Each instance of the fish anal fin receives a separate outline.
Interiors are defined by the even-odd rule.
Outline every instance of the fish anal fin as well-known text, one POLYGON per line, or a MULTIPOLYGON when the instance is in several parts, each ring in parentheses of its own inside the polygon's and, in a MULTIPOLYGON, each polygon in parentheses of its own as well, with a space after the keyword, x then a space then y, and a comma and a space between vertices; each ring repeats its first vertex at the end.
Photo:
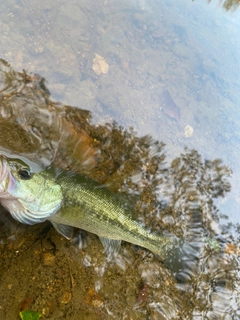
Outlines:
POLYGON ((51 222, 54 227, 56 230, 56 231, 69 240, 70 239, 73 237, 73 227, 71 226, 66 225, 62 224, 54 223, 56 222, 51 222))
POLYGON ((104 248, 104 252, 107 254, 108 258, 115 259, 121 247, 121 240, 117 240, 101 237, 99 237, 100 240, 104 248))

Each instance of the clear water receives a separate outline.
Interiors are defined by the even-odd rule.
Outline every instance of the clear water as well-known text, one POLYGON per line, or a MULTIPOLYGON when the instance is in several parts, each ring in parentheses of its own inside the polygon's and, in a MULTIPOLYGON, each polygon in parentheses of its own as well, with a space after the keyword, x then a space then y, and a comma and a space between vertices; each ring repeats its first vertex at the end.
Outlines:
MULTIPOLYGON (((117 280, 116 291, 106 299, 105 310, 113 317, 118 314, 113 302, 117 297, 123 307, 126 296, 128 303, 123 313, 123 319, 141 317, 145 319, 236 319, 240 318, 239 297, 239 163, 240 151, 239 68, 240 64, 239 11, 227 11, 215 3, 184 1, 80 1, 59 1, 52 4, 47 1, 6 1, 0 4, 0 27, 3 33, 0 39, 1 57, 10 63, 14 70, 37 73, 46 79, 46 85, 50 92, 50 100, 91 112, 90 125, 95 128, 105 127, 104 134, 113 135, 111 127, 105 125, 114 121, 130 132, 130 126, 136 131, 128 135, 136 144, 136 149, 131 149, 132 163, 110 173, 103 168, 103 180, 111 185, 113 189, 139 194, 150 185, 153 199, 162 205, 156 211, 149 205, 146 210, 140 208, 137 217, 145 224, 159 230, 152 222, 161 221, 159 229, 163 226, 188 240, 192 247, 186 248, 185 261, 181 269, 171 275, 152 258, 143 260, 138 267, 134 257, 128 260, 126 251, 114 267, 126 270, 128 263, 136 267, 130 271, 133 281, 143 280, 143 285, 139 290, 146 291, 148 296, 140 312, 138 304, 131 301, 132 288, 125 284, 126 295, 119 294, 121 278, 117 280), (144 135, 151 135, 154 139, 147 143, 137 140, 144 135), (158 149, 154 141, 162 141, 166 147, 158 149), (103 68, 99 73, 93 68, 94 63, 103 68), (171 207, 171 215, 164 211, 165 207, 171 207), (156 156, 158 169, 153 169, 156 156), (195 152, 183 150, 186 146, 195 152), (232 185, 229 192, 227 180, 232 185), (163 162, 161 154, 166 157, 163 162), (230 169, 233 173, 228 177, 230 169), (149 145, 143 148, 144 143, 149 145)), ((28 108, 19 113, 19 104, 12 105, 12 113, 7 114, 8 106, 1 107, 1 114, 5 121, 16 124, 28 132, 36 149, 24 150, 16 149, 13 144, 1 143, 2 151, 28 159, 42 168, 64 153, 69 153, 72 162, 63 164, 77 167, 84 163, 88 174, 101 178, 101 169, 91 174, 91 165, 87 161, 89 154, 78 163, 78 155, 85 152, 89 146, 85 141, 77 151, 68 141, 68 136, 74 131, 74 124, 69 128, 62 119, 70 111, 59 105, 56 109, 50 110, 43 104, 41 108, 33 109, 29 99, 28 108), (58 152, 63 143, 67 145, 58 152)), ((80 262, 95 269, 92 276, 96 287, 105 287, 106 260, 101 265, 87 257, 80 262)), ((116 139, 109 145, 125 160, 128 155, 123 153, 130 148, 128 138, 116 139)), ((13 92, 14 82, 8 90, 3 82, 4 91, 13 92)), ((1 81, 5 81, 3 72, 1 81)), ((122 278, 127 276, 123 271, 122 278)))

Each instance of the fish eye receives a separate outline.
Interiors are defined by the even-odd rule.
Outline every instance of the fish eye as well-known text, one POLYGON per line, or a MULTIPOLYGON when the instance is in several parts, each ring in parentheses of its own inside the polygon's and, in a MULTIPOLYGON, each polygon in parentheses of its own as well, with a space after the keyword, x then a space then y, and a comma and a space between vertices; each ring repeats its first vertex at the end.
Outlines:
POLYGON ((29 180, 31 178, 31 174, 30 170, 29 170, 25 168, 24 169, 20 169, 18 172, 18 174, 20 178, 20 179, 25 180, 29 180))

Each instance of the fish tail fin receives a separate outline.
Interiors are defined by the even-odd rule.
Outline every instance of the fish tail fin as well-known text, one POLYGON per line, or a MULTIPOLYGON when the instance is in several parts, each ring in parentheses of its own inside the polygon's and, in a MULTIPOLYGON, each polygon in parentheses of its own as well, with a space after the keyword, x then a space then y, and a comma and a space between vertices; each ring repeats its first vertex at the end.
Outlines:
POLYGON ((163 262, 166 267, 172 271, 172 272, 177 273, 182 270, 185 269, 186 264, 187 264, 191 261, 196 261, 198 255, 196 249, 192 243, 181 240, 177 240, 172 243, 171 248, 170 247, 165 251, 164 260, 163 262))

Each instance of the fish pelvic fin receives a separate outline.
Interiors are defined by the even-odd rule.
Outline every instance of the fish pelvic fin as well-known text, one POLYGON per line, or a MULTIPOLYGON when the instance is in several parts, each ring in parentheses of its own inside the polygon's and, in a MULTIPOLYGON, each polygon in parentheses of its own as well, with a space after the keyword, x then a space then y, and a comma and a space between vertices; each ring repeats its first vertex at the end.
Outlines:
POLYGON ((116 258, 121 247, 121 240, 117 240, 101 237, 99 237, 100 240, 104 248, 104 253, 106 253, 108 258, 110 259, 114 259, 116 258))
POLYGON ((56 230, 56 231, 69 240, 72 239, 73 235, 73 227, 71 226, 66 225, 62 224, 59 224, 51 221, 52 224, 56 230))

